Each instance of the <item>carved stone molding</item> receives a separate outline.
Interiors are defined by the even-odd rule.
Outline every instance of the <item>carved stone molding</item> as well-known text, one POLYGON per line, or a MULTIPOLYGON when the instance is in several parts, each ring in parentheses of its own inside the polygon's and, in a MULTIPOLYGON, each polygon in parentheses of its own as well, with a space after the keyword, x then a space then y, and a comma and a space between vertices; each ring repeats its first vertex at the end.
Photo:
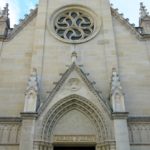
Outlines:
POLYGON ((38 115, 37 113, 31 113, 33 112, 30 113, 26 112, 22 112, 21 114, 20 112, 22 119, 36 119, 38 115))
POLYGON ((76 95, 71 95, 73 96, 68 97, 65 99, 61 100, 54 105, 49 111, 43 120, 43 125, 42 129, 41 134, 43 140, 51 140, 51 135, 54 127, 59 119, 65 114, 70 111, 74 109, 79 111, 88 117, 94 123, 97 130, 98 141, 99 140, 103 140, 108 139, 108 134, 109 136, 111 131, 112 132, 109 127, 111 122, 107 122, 108 120, 109 119, 104 117, 105 115, 93 104, 89 101, 81 97, 76 95))
POLYGON ((53 150, 53 147, 51 143, 42 141, 34 141, 33 146, 33 150, 53 150))
POLYGON ((21 124, 19 123, 11 122, 13 123, 0 122, 0 145, 18 145, 20 141, 20 136, 21 124))
POLYGON ((149 146, 150 142, 150 122, 128 122, 129 135, 130 143, 134 145, 136 144, 137 146, 137 144, 140 145, 146 145, 148 144, 149 146))
POLYGON ((128 114, 130 113, 126 112, 115 112, 113 113, 112 114, 112 118, 115 119, 127 119, 128 118, 128 114))
POLYGON ((96 146, 96 150, 116 150, 116 142, 114 141, 104 141, 106 142, 98 143, 96 146))
POLYGON ((44 111, 50 102, 54 97, 56 94, 60 89, 68 77, 71 73, 71 72, 75 71, 79 74, 80 78, 81 76, 82 82, 83 80, 89 89, 95 96, 100 103, 103 108, 110 117, 111 117, 111 109, 107 102, 108 101, 104 99, 101 93, 96 90, 96 89, 92 84, 92 83, 87 77, 83 70, 81 70, 79 66, 74 63, 69 67, 69 68, 63 75, 61 79, 57 82, 57 84, 50 94, 45 102, 38 110, 39 115, 44 111))
POLYGON ((53 139, 53 143, 59 144, 66 143, 70 143, 74 144, 72 143, 77 144, 75 143, 80 144, 82 143, 82 144, 86 143, 90 144, 88 143, 96 143, 96 137, 93 135, 54 135, 53 139))

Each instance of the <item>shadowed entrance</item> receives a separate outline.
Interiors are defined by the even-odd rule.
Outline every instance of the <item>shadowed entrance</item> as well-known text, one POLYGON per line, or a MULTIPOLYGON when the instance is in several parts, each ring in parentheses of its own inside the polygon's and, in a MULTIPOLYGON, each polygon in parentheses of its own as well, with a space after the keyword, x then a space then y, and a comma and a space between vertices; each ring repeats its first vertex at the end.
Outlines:
POLYGON ((73 146, 69 147, 59 146, 58 148, 57 146, 53 148, 55 149, 53 150, 95 150, 95 147, 84 147, 86 146, 82 147, 81 146, 79 147, 71 147, 73 146))

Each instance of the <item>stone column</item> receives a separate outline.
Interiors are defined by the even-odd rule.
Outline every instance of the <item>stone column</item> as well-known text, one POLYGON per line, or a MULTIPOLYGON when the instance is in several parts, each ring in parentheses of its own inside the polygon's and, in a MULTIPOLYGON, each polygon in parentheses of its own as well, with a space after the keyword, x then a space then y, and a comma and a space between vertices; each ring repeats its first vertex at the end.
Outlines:
POLYGON ((115 113, 113 113, 114 125, 114 130, 116 142, 116 150, 130 150, 129 135, 128 131, 127 122, 128 113, 124 112, 121 113, 117 112, 115 113))
POLYGON ((21 113, 22 121, 21 137, 20 141, 20 145, 19 150, 33 150, 33 145, 34 135, 35 121, 37 114, 35 113, 21 113))

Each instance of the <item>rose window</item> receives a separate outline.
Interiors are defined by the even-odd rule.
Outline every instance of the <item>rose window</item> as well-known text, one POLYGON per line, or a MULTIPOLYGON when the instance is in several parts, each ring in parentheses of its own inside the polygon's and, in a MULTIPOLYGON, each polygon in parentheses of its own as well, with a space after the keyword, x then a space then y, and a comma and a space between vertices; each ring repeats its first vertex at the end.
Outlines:
POLYGON ((58 36, 62 38, 63 39, 71 41, 77 41, 86 39, 93 33, 94 29, 94 23, 93 18, 89 15, 81 11, 77 10, 73 11, 74 10, 68 10, 58 15, 55 20, 54 25, 54 29, 58 36))

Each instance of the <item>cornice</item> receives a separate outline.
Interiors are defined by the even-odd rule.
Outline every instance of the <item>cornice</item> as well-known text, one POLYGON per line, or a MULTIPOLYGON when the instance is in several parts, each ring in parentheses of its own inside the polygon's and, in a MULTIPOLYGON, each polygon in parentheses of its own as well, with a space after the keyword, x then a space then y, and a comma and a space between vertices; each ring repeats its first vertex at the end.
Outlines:
POLYGON ((10 123, 8 122, 13 123, 21 123, 22 121, 21 117, 0 117, 0 123, 10 123))
POLYGON ((139 122, 144 123, 145 122, 146 123, 150 123, 150 117, 148 116, 139 117, 139 116, 134 117, 130 116, 129 118, 128 116, 128 122, 131 123, 141 123, 139 122))

